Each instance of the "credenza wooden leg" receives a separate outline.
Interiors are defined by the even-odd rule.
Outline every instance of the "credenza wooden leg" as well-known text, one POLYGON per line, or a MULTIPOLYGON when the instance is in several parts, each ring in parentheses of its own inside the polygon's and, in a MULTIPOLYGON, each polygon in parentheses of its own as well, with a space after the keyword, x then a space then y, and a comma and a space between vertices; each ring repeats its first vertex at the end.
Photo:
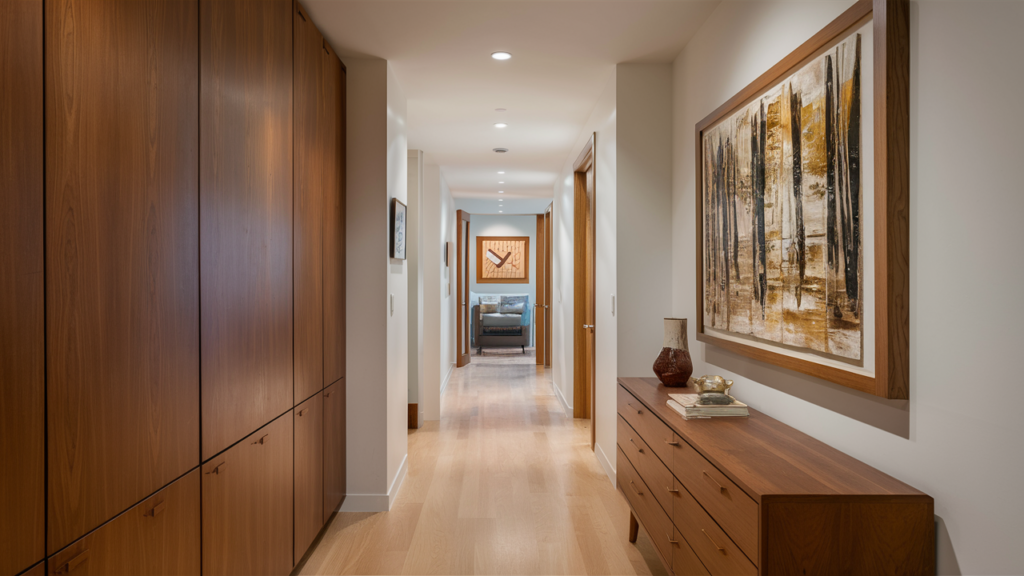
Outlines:
POLYGON ((632 511, 630 511, 629 520, 629 542, 634 543, 636 542, 638 534, 639 524, 632 511))

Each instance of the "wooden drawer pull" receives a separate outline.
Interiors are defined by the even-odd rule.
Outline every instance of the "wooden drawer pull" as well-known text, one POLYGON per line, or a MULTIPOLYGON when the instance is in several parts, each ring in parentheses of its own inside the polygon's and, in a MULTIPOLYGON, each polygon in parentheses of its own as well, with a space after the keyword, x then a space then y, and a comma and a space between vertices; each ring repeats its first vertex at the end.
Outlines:
POLYGON ((627 403, 626 405, 636 411, 638 415, 641 414, 642 414, 642 410, 635 407, 630 403, 627 403))
POLYGON ((680 446, 680 444, 678 441, 672 440, 665 440, 665 444, 672 446, 680 446))
POLYGON ((150 517, 155 517, 161 513, 165 510, 166 506, 165 502, 160 502, 154 506, 151 510, 146 513, 145 516, 150 517))
POLYGON ((644 450, 637 445, 633 439, 634 438, 629 438, 629 441, 634 444, 640 454, 644 454, 644 450))
POLYGON ((297 415, 300 417, 304 416, 308 411, 308 408, 307 408, 299 411, 297 415))
POLYGON ((677 494, 681 491, 679 489, 675 489, 670 487, 667 487, 666 490, 670 493, 677 494))
POLYGON ((702 471, 702 474, 707 478, 711 480, 719 489, 722 494, 726 491, 725 487, 720 484, 712 477, 705 471, 702 471))
POLYGON ((71 572, 88 559, 88 549, 86 549, 59 566, 55 572, 58 574, 65 574, 71 572))
POLYGON ((324 398, 330 398, 332 392, 327 392, 325 393, 324 394, 324 398))
POLYGON ((716 548, 716 549, 724 555, 725 553, 726 555, 726 550, 718 545, 704 529, 702 529, 702 532, 716 548))
POLYGON ((673 539, 671 535, 666 535, 669 543, 673 545, 678 545, 679 543, 678 541, 674 540, 673 539))
POLYGON ((218 475, 222 473, 224 468, 226 464, 226 462, 222 462, 205 474, 214 474, 218 475))
POLYGON ((638 495, 642 496, 644 494, 638 490, 632 481, 630 481, 630 485, 634 492, 638 495))
POLYGON ((269 434, 265 434, 252 444, 256 445, 254 444, 264 445, 267 441, 269 434))

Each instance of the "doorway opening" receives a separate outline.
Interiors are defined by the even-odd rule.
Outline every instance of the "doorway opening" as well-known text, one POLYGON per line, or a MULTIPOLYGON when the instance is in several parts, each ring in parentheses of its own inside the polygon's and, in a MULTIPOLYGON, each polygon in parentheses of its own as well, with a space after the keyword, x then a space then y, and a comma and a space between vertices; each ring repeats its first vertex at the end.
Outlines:
POLYGON ((591 449, 595 446, 594 405, 595 358, 595 154, 596 132, 586 144, 574 164, 574 255, 573 259, 574 267, 574 322, 573 417, 591 419, 591 449))

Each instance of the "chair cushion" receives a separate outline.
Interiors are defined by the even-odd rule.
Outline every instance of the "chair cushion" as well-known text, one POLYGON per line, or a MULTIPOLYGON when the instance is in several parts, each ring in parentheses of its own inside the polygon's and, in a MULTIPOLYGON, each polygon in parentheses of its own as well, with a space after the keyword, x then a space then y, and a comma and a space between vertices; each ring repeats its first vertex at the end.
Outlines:
POLYGON ((513 296, 503 295, 500 302, 498 312, 502 314, 514 314, 521 315, 525 312, 528 299, 528 295, 517 295, 513 296))
POLYGON ((481 315, 481 326, 485 327, 520 326, 521 324, 521 315, 517 314, 510 314, 490 313, 481 315))
POLYGON ((499 313, 500 296, 498 295, 480 295, 480 310, 481 314, 499 313))

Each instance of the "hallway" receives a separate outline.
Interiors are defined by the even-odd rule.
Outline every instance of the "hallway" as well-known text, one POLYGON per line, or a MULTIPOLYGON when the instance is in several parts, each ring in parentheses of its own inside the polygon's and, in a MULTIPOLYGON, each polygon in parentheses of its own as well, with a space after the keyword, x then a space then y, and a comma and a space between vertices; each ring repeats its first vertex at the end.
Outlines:
POLYGON ((552 389, 550 371, 527 364, 492 363, 474 356, 472 365, 456 370, 442 398, 442 420, 409 432, 409 472, 390 513, 339 513, 297 574, 649 574, 663 573, 649 539, 642 531, 635 546, 627 542, 628 508, 599 465, 590 448, 589 421, 567 419, 552 389))

